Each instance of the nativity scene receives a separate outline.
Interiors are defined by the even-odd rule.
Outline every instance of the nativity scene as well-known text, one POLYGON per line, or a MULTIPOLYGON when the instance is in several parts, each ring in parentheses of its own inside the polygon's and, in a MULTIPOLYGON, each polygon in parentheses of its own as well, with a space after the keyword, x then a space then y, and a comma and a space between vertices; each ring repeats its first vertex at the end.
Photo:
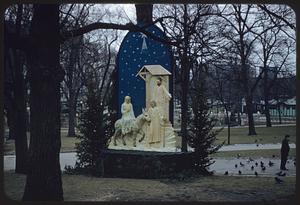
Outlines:
POLYGON ((144 65, 135 76, 141 78, 145 81, 146 85, 145 101, 146 107, 142 109, 142 113, 135 119, 134 108, 134 104, 132 104, 130 96, 125 96, 123 104, 121 106, 121 113, 122 115, 120 119, 115 122, 115 132, 109 145, 109 149, 117 149, 136 150, 151 151, 176 152, 176 135, 173 126, 169 119, 170 111, 170 101, 172 96, 169 92, 169 80, 170 72, 160 65, 144 65))

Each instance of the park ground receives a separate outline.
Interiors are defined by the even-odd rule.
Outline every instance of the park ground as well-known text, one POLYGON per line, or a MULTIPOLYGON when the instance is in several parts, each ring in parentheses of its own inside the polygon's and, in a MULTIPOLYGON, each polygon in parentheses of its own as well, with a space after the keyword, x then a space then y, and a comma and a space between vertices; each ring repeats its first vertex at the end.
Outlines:
MULTIPOLYGON (((243 175, 245 176, 239 176, 233 175, 225 176, 221 174, 208 177, 190 178, 182 181, 166 179, 149 180, 141 179, 99 178, 79 175, 72 175, 62 174, 64 194, 65 201, 231 201, 247 202, 254 201, 261 201, 276 202, 281 201, 285 202, 295 199, 296 175, 289 175, 283 178, 284 182, 279 184, 275 182, 274 175, 270 176, 259 175, 259 177, 243 175)), ((231 128, 231 144, 254 144, 256 140, 258 144, 279 144, 285 134, 289 134, 291 144, 296 142, 296 125, 288 125, 290 126, 273 127, 269 128, 261 127, 256 128, 258 135, 252 136, 247 136, 247 128, 231 128)), ((4 171, 4 187, 8 197, 15 200, 20 200, 23 194, 26 176, 21 174, 17 174, 12 171, 4 171)), ((280 149, 267 149, 264 150, 221 151, 212 155, 212 157, 229 158, 236 158, 238 154, 240 157, 245 159, 250 157, 258 159, 262 157, 269 158, 274 157, 279 160, 280 156, 280 149)), ((62 145, 61 152, 75 152, 75 143, 79 142, 79 139, 67 137, 67 130, 62 130, 62 145)), ((14 154, 14 143, 12 139, 5 142, 4 151, 6 155, 14 154)), ((221 143, 227 139, 227 131, 225 127, 218 135, 217 144, 221 143)), ((290 157, 295 159, 296 153, 296 149, 290 149, 290 157)))
MULTIPOLYGON (((279 184, 275 182, 274 177, 262 177, 216 176, 192 178, 181 181, 165 179, 150 180, 140 179, 100 178, 78 175, 67 175, 63 174, 62 177, 63 182, 64 198, 65 201, 202 201, 209 202, 214 201, 221 202, 232 201, 247 202, 290 202, 295 200, 295 189, 296 177, 285 177, 284 182, 279 184)), ((21 200, 25 184, 25 175, 17 174, 10 171, 4 173, 4 185, 6 194, 10 199, 17 200, 21 200)))
MULTIPOLYGON (((231 136, 230 138, 231 144, 271 144, 276 144, 281 143, 284 135, 289 134, 290 136, 290 143, 296 143, 296 125, 288 125, 286 126, 275 126, 270 128, 262 127, 257 127, 256 129, 257 135, 253 136, 247 136, 248 128, 246 127, 237 127, 231 128, 231 136)), ((235 157, 238 153, 242 156, 247 157, 270 157, 273 155, 280 156, 280 149, 271 149, 269 150, 254 150, 232 151, 227 151, 225 152, 221 151, 211 156, 218 157, 235 157)), ((72 137, 67 137, 67 129, 61 129, 61 152, 75 152, 75 144, 79 142, 79 139, 72 137)), ((14 140, 7 140, 4 145, 4 155, 14 155, 14 140)), ((219 144, 225 141, 225 145, 227 145, 227 128, 225 128, 218 134, 216 144, 219 144)), ((296 152, 295 149, 291 149, 290 156, 295 156, 296 152)))

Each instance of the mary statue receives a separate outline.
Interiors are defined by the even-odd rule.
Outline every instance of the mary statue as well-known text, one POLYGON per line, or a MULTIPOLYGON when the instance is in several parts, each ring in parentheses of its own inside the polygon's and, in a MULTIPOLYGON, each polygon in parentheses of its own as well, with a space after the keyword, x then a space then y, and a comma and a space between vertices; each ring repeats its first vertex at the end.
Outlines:
POLYGON ((121 120, 122 134, 125 135, 130 132, 131 132, 135 124, 135 122, 134 124, 136 118, 135 117, 132 104, 131 105, 131 100, 130 96, 126 96, 124 99, 124 103, 121 106, 121 111, 122 115, 121 120))

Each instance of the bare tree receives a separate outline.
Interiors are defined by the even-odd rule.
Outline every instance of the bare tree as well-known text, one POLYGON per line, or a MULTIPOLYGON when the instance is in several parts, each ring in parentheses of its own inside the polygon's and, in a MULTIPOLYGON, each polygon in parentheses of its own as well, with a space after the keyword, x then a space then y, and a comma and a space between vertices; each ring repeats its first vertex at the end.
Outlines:
POLYGON ((27 169, 27 153, 28 149, 27 140, 27 125, 28 121, 27 104, 27 100, 26 71, 27 71, 26 64, 25 53, 20 49, 14 48, 10 39, 11 37, 7 35, 7 31, 13 31, 17 37, 20 37, 27 33, 26 27, 28 25, 31 14, 31 10, 30 6, 21 4, 9 7, 6 12, 5 27, 6 34, 5 37, 5 73, 6 77, 5 84, 5 107, 7 114, 10 138, 14 138, 15 142, 16 165, 15 172, 18 173, 26 173, 27 169))
MULTIPOLYGON (((286 72, 289 67, 290 55, 295 52, 295 41, 293 36, 294 30, 289 28, 291 26, 285 26, 286 20, 279 18, 272 18, 268 12, 261 13, 261 25, 263 29, 268 31, 259 36, 257 44, 257 48, 255 52, 258 58, 262 64, 261 69, 263 72, 263 79, 262 83, 263 91, 263 98, 265 107, 264 111, 266 118, 266 127, 272 127, 271 121, 269 99, 270 101, 270 93, 272 88, 276 82, 278 77, 281 73, 286 72), (273 24, 278 26, 273 29, 273 24), (270 30, 268 27, 272 27, 270 30), (283 33, 283 28, 285 30, 283 33)), ((276 16, 285 16, 287 12, 291 16, 290 12, 279 10, 282 13, 277 13, 276 16)), ((281 8, 280 4, 272 7, 273 9, 277 7, 281 8)), ((266 6, 258 6, 265 11, 266 6)))
POLYGON ((238 67, 239 73, 238 77, 236 80, 240 82, 240 84, 243 89, 244 96, 246 103, 246 108, 247 110, 249 130, 248 135, 256 135, 253 114, 253 94, 256 89, 259 82, 261 78, 262 72, 256 77, 256 72, 252 66, 251 59, 250 57, 253 52, 253 48, 256 41, 259 36, 263 34, 267 30, 261 30, 259 25, 260 19, 252 15, 254 13, 258 14, 257 9, 252 5, 225 5, 224 8, 220 8, 219 16, 224 19, 224 29, 222 33, 228 40, 232 42, 235 47, 235 51, 238 57, 240 66, 238 67))
POLYGON ((201 4, 191 5, 184 4, 182 5, 178 5, 162 6, 158 9, 158 13, 164 17, 158 16, 157 19, 162 19, 159 23, 171 41, 174 42, 175 49, 175 53, 178 57, 179 62, 177 63, 178 75, 175 75, 175 80, 180 86, 180 91, 181 113, 181 123, 182 151, 187 151, 188 114, 189 106, 188 104, 189 88, 193 66, 196 61, 202 60, 209 49, 211 49, 206 45, 213 39, 210 31, 204 29, 208 29, 207 25, 208 17, 212 14, 213 10, 212 5, 199 5, 201 4))

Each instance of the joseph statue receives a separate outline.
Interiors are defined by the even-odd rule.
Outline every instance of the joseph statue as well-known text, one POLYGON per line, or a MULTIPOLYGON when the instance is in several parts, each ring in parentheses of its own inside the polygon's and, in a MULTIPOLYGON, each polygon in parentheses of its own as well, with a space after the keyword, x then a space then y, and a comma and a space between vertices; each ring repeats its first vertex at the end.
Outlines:
POLYGON ((152 97, 151 101, 157 102, 156 103, 156 105, 160 112, 164 120, 168 119, 166 110, 167 111, 169 109, 168 104, 169 106, 169 102, 172 96, 171 95, 167 90, 163 84, 162 86, 162 78, 158 77, 156 84, 156 85, 154 88, 152 97))

